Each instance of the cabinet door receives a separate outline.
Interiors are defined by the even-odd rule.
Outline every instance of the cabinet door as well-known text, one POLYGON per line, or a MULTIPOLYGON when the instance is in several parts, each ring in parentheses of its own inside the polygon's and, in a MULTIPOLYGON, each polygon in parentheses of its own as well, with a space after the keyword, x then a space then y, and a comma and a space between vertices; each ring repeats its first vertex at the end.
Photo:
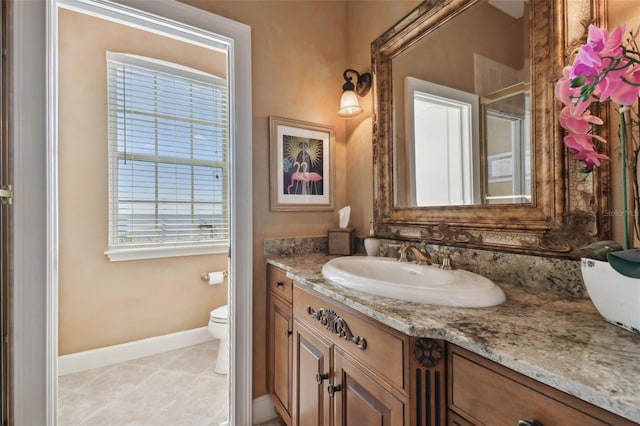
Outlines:
POLYGON ((521 420, 535 420, 544 425, 581 426, 597 426, 614 425, 619 426, 635 424, 562 392, 552 388, 463 349, 449 344, 448 365, 449 380, 448 384, 449 400, 449 408, 473 424, 497 426, 514 426, 521 420))
POLYGON ((302 426, 330 426, 330 408, 327 388, 330 383, 332 343, 321 337, 294 319, 294 331, 293 390, 294 400, 292 416, 292 424, 302 426))
POLYGON ((396 426, 404 425, 405 407, 403 402, 369 376, 351 361, 348 355, 343 354, 339 349, 334 348, 334 381, 332 385, 334 404, 334 426, 352 426, 373 425, 396 426))
POLYGON ((275 404, 277 410, 283 418, 288 418, 290 414, 291 404, 291 388, 292 382, 291 378, 292 366, 292 328, 293 324, 291 306, 279 298, 272 295, 270 307, 270 351, 271 355, 270 376, 271 391, 275 404))

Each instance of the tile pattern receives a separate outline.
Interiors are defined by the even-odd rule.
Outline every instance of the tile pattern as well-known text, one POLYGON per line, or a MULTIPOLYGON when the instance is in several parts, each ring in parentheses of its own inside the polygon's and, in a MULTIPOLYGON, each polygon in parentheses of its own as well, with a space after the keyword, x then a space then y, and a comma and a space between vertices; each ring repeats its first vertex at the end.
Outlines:
POLYGON ((228 420, 228 391, 227 376, 215 374, 214 369, 219 341, 207 343, 113 365, 59 377, 58 422, 59 426, 140 425, 203 425, 223 425, 228 420))
POLYGON ((320 267, 333 256, 315 253, 297 256, 269 258, 268 262, 285 269, 297 282, 411 336, 444 339, 555 388, 568 393, 640 424, 640 336, 606 322, 588 299, 562 296, 537 289, 496 281, 506 293, 507 301, 499 306, 480 309, 469 309, 427 305, 376 296, 350 290, 332 284, 324 279, 320 267))

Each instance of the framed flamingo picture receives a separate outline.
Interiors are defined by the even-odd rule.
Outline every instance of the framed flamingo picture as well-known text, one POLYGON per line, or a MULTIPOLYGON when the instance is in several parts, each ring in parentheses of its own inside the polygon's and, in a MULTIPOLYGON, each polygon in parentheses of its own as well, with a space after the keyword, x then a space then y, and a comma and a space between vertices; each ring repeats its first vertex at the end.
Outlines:
POLYGON ((334 128, 330 126, 272 116, 270 116, 270 172, 271 210, 280 211, 329 210, 334 209, 333 198, 333 153, 335 134, 334 128))

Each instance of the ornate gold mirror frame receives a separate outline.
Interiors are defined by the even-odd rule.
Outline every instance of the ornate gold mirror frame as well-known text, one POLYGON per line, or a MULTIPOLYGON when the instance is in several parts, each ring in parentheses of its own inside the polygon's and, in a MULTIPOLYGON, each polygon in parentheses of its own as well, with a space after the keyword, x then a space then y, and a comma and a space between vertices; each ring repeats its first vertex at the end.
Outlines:
POLYGON ((562 140, 562 132, 557 120, 560 104, 554 98, 554 85, 573 48, 585 40, 587 25, 603 15, 597 1, 581 0, 550 1, 546 0, 529 0, 531 69, 532 141, 532 202, 528 204, 426 207, 396 207, 394 203, 393 138, 392 59, 429 33, 481 0, 427 0, 372 43, 372 68, 374 80, 374 214, 376 233, 383 238, 425 241, 429 243, 555 257, 575 258, 579 256, 579 249, 590 242, 608 237, 610 227, 609 218, 603 214, 608 206, 609 175, 608 164, 589 175, 581 173, 579 164, 568 156, 562 140))

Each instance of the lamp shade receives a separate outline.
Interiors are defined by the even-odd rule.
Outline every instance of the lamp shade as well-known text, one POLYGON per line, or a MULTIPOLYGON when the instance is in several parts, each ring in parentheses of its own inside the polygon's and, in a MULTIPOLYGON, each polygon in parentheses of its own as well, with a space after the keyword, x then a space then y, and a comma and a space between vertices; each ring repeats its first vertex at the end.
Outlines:
POLYGON ((340 108, 337 114, 342 117, 353 117, 361 113, 363 110, 360 106, 355 93, 353 90, 345 90, 342 95, 340 103, 340 108))

